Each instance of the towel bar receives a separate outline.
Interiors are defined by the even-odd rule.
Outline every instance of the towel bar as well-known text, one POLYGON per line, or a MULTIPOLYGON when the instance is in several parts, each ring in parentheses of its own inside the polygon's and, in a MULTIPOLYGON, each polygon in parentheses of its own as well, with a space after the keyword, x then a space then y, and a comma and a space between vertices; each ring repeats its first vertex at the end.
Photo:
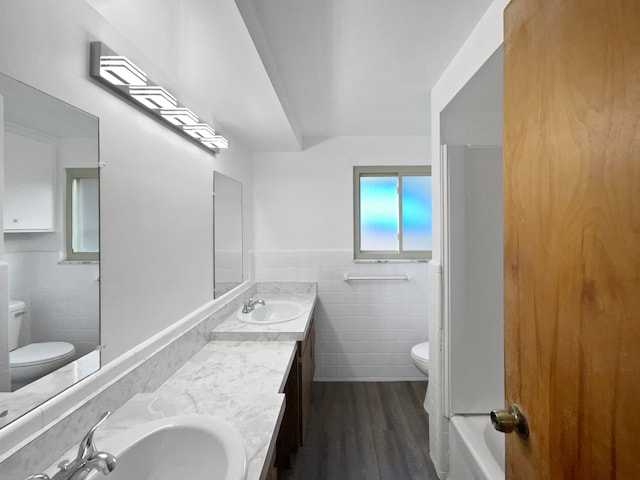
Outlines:
POLYGON ((345 282, 352 281, 366 281, 371 280, 375 281, 380 280, 401 280, 406 281, 410 278, 406 275, 392 275, 370 276, 351 276, 347 273, 345 273, 343 279, 345 282))

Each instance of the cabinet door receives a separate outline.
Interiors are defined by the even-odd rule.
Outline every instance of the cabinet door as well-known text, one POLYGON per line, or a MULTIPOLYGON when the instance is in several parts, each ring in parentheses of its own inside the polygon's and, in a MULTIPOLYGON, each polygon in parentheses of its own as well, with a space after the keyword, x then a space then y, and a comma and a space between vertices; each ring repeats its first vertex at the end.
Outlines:
POLYGON ((304 439, 304 435, 308 419, 311 401, 311 392, 315 369, 315 334, 313 322, 306 340, 303 345, 301 357, 301 392, 300 399, 301 403, 300 426, 300 440, 302 445, 304 439))
POLYGON ((299 361, 294 361, 289 372, 284 391, 285 397, 285 409, 276 444, 276 454, 275 465, 277 469, 291 469, 291 456, 297 453, 300 442, 299 436, 300 420, 299 401, 300 379, 299 365, 299 361))
POLYGON ((5 186, 4 209, 4 231, 9 232, 32 232, 53 231, 54 189, 54 160, 55 148, 53 143, 14 132, 5 131, 5 186))

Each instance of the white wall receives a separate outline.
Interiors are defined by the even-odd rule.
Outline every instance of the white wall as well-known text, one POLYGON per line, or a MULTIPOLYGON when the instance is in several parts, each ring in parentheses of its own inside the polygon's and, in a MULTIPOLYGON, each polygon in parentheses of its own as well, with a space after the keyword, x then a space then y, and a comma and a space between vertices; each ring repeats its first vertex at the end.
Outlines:
POLYGON ((254 158, 254 188, 255 242, 256 250, 346 249, 351 250, 353 245, 353 165, 429 165, 429 138, 422 136, 378 136, 374 137, 338 137, 322 140, 302 152, 286 153, 255 153, 254 158))
POLYGON ((498 112, 478 112, 448 113, 442 116, 441 133, 441 140, 443 144, 452 145, 472 145, 497 146, 502 144, 502 132, 503 116, 502 111, 498 112))
MULTIPOLYGON (((245 198, 245 245, 251 246, 251 175, 249 155, 236 141, 232 149, 215 158, 101 88, 88 78, 88 45, 91 40, 101 40, 120 53, 134 57, 156 81, 163 84, 163 71, 171 71, 171 65, 154 65, 141 54, 132 43, 118 34, 83 0, 27 0, 18 2, 3 2, 0 6, 0 71, 100 117, 100 158, 105 165, 101 172, 101 318, 102 343, 107 346, 102 359, 109 361, 211 300, 213 288, 212 213, 212 171, 216 169, 243 182, 245 198)), ((189 92, 173 89, 176 96, 190 97, 189 92)), ((197 112, 199 105, 188 105, 197 112)))
POLYGON ((336 137, 321 141, 300 153, 259 153, 254 155, 255 268, 257 281, 317 281, 319 299, 316 312, 318 380, 394 380, 404 378, 423 378, 411 361, 410 350, 413 345, 427 339, 427 310, 426 263, 354 264, 353 259, 353 165, 423 165, 429 163, 429 137, 399 137, 336 137), (408 274, 411 281, 343 282, 343 275, 348 272, 354 275, 381 275, 408 274))

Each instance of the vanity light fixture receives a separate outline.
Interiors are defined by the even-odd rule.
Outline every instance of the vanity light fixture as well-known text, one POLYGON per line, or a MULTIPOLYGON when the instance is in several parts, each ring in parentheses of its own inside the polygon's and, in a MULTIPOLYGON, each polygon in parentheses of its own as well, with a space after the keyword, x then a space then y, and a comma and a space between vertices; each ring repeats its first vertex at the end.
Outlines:
POLYGON ((219 135, 207 124, 199 124, 195 125, 187 125, 183 126, 184 131, 193 137, 198 139, 206 146, 211 149, 220 148, 228 148, 229 142, 223 136, 219 135))
POLYGON ((134 85, 138 86, 147 84, 146 74, 134 64, 125 57, 113 55, 100 56, 99 73, 100 77, 113 85, 134 85))
POLYGON ((172 109, 164 109, 160 111, 160 115, 167 121, 177 126, 192 125, 197 125, 199 121, 198 117, 190 110, 187 108, 176 108, 172 109))
POLYGON ((205 124, 197 124, 195 125, 186 125, 182 127, 185 132, 194 138, 201 140, 210 138, 215 137, 216 133, 209 125, 205 124))
POLYGON ((229 144, 228 140, 224 137, 220 135, 216 135, 213 137, 201 140, 203 144, 210 148, 228 148, 229 144))
POLYGON ((180 104, 174 96, 161 86, 156 84, 149 79, 144 72, 126 57, 119 55, 111 50, 101 42, 97 41, 90 44, 90 76, 107 88, 138 107, 143 111, 169 128, 206 150, 214 154, 218 153, 220 149, 229 147, 229 141, 219 134, 189 109, 180 104))
POLYGON ((129 92, 132 97, 148 108, 157 110, 175 108, 177 105, 177 100, 168 92, 163 87, 157 86, 129 86, 129 92))

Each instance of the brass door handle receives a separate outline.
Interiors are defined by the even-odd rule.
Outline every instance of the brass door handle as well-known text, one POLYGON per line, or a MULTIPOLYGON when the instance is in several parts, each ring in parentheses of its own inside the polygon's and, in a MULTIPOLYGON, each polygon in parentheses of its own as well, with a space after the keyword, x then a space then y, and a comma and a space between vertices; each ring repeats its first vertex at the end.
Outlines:
POLYGON ((529 435, 528 423, 522 411, 518 405, 514 404, 509 407, 509 410, 493 410, 490 415, 492 424, 495 430, 506 433, 510 433, 514 431, 523 439, 527 439, 529 435))

